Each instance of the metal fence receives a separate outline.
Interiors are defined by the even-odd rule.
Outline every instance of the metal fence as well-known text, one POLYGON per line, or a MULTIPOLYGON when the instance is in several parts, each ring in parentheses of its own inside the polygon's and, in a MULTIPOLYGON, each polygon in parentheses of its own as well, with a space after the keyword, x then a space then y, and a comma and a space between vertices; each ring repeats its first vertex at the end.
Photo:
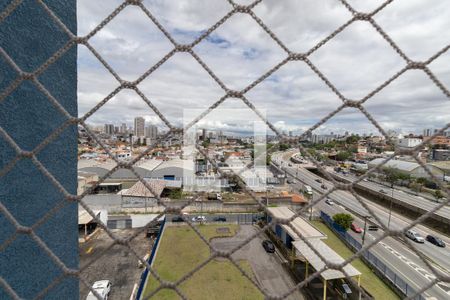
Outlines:
MULTIPOLYGON (((151 253, 147 261, 148 265, 152 265, 154 261, 157 251, 162 234, 163 233, 166 222, 166 217, 163 222, 162 222, 156 239, 151 250, 151 253)), ((142 293, 144 290, 147 280, 149 280, 149 272, 148 268, 145 268, 141 276, 141 281, 136 295, 136 299, 141 299, 142 293)))
MULTIPOLYGON (((386 276, 390 278, 394 277, 393 282, 411 298, 415 298, 440 281, 449 281, 446 277, 435 272, 420 252, 416 251, 411 245, 407 244, 433 272, 436 277, 417 291, 411 291, 394 276, 393 272, 385 269, 368 250, 387 236, 402 235, 404 231, 420 223, 430 215, 448 203, 448 199, 412 222, 402 230, 390 230, 384 227, 384 235, 370 242, 340 265, 332 264, 311 246, 307 239, 302 238, 327 265, 281 295, 272 295, 268 292, 234 260, 232 254, 248 244, 256 235, 250 237, 230 251, 218 251, 206 240, 188 219, 187 223, 212 250, 210 257, 176 282, 166 282, 150 264, 137 255, 129 243, 140 233, 155 224, 152 222, 126 239, 118 239, 95 214, 82 199, 96 187, 89 188, 81 195, 73 195, 67 191, 40 161, 37 154, 52 141, 56 139, 67 126, 77 124, 85 129, 86 133, 118 164, 98 181, 98 185, 119 169, 129 169, 149 190, 153 192, 147 182, 132 167, 154 148, 157 143, 176 134, 185 132, 210 112, 229 98, 237 98, 258 115, 261 119, 278 137, 281 141, 293 144, 297 147, 326 175, 327 171, 299 144, 297 137, 290 137, 282 133, 258 111, 247 97, 247 93, 283 66, 295 61, 304 63, 343 103, 306 131, 300 138, 304 138, 339 112, 348 107, 357 109, 377 128, 387 141, 392 140, 375 119, 364 107, 364 103, 389 85, 403 74, 412 70, 418 70, 425 73, 446 98, 450 97, 449 90, 430 69, 429 65, 448 50, 449 46, 440 49, 425 61, 412 61, 373 18, 394 0, 388 0, 369 13, 358 12, 345 0, 338 1, 352 14, 350 18, 306 52, 298 53, 288 48, 252 10, 263 1, 257 0, 248 5, 239 5, 232 0, 228 0, 229 8, 227 13, 191 43, 179 44, 158 20, 159 16, 147 8, 141 0, 126 0, 85 36, 78 36, 70 30, 43 0, 37 0, 38 5, 43 9, 65 35, 67 42, 44 63, 32 72, 23 72, 7 52, 0 48, 0 55, 18 74, 16 79, 0 92, 0 102, 13 93, 23 81, 28 81, 39 89, 46 97, 65 117, 66 121, 43 141, 33 151, 24 151, 1 126, 0 135, 16 152, 17 157, 6 164, 0 171, 1 177, 12 170, 20 159, 30 159, 65 197, 67 201, 78 201, 110 236, 115 244, 124 246, 143 263, 160 285, 145 298, 150 298, 163 289, 171 289, 184 299, 187 298, 179 286, 210 261, 218 257, 229 260, 267 299, 284 298, 301 288, 328 269, 336 269, 345 273, 342 267, 363 255, 375 266, 380 266, 386 276), (309 58, 314 53, 353 23, 359 21, 368 23, 404 61, 404 67, 364 97, 357 100, 346 98, 339 90, 309 58), (202 42, 235 14, 247 14, 284 51, 285 57, 249 85, 241 90, 231 90, 197 54, 192 47, 202 42), (150 75, 176 53, 186 53, 195 59, 199 64, 223 90, 223 96, 190 123, 183 128, 175 127, 140 89, 137 85, 150 75), (172 44, 172 49, 155 64, 134 81, 124 81, 90 43, 91 39, 128 6, 134 6, 141 10, 158 28, 172 44), (126 89, 133 90, 163 122, 170 130, 140 155, 129 162, 119 161, 102 141, 85 123, 87 118, 98 111, 102 106, 121 91, 126 89), (51 66, 69 50, 78 45, 84 45, 116 79, 120 85, 82 117, 73 116, 62 107, 57 98, 41 83, 39 75, 51 66)), ((43 241, 36 236, 33 227, 24 229, 18 220, 18 216, 13 216, 4 205, 0 205, 0 210, 18 230, 12 239, 20 234, 33 234, 33 238, 63 272, 65 276, 75 276, 97 296, 97 292, 82 278, 83 269, 73 270, 64 265, 43 241)), ((379 169, 385 162, 370 170, 355 183, 345 184, 337 182, 329 176, 334 186, 318 199, 312 201, 304 207, 297 210, 295 215, 287 221, 274 218, 258 234, 276 223, 286 224, 301 237, 302 236, 289 222, 333 192, 340 189, 350 191, 370 213, 375 220, 379 221, 378 217, 352 189, 353 185, 379 169)), ((386 161, 399 154, 411 154, 443 191, 449 192, 415 154, 430 142, 425 142, 408 151, 398 149, 386 161)), ((236 174, 222 174, 223 178, 234 178, 262 210, 267 210, 265 203, 248 188, 236 174)), ((15 12, 19 5, 28 5, 27 1, 11 0, 0 13, 0 24, 15 12)), ((158 198, 158 204, 165 206, 165 212, 161 213, 155 220, 165 213, 180 214, 182 207, 172 207, 158 198)), ((19 299, 17 292, 8 285, 8 278, 0 278, 2 286, 13 299, 19 299)), ((201 153, 218 169, 218 163, 209 157, 200 145, 196 145, 197 150, 201 153)), ((50 216, 58 213, 58 206, 48 212, 41 220, 45 221, 50 216)), ((46 292, 61 279, 58 278, 39 294, 44 298, 46 292)), ((449 128, 449 123, 431 137, 439 135, 449 128)), ((348 279, 354 288, 358 289, 357 283, 353 280, 348 279)), ((3 244, 2 249, 8 245, 3 244)))
MULTIPOLYGON (((422 295, 417 295, 416 290, 406 283, 400 276, 397 271, 393 270, 386 265, 382 261, 373 251, 368 250, 363 252, 361 258, 373 268, 377 270, 379 275, 390 281, 393 286, 406 297, 412 297, 416 300, 426 300, 422 295)), ((321 218, 337 235, 340 238, 356 252, 362 248, 362 244, 354 238, 344 229, 338 224, 336 224, 330 216, 322 211, 321 212, 321 218)))

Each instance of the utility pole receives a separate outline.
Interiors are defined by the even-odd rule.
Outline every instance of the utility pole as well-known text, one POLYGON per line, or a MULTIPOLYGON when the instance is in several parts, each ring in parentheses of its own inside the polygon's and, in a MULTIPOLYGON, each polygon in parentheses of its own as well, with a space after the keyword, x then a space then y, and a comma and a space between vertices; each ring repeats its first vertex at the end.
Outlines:
POLYGON ((367 219, 368 219, 372 216, 366 216, 368 215, 364 216, 364 231, 362 239, 362 246, 360 247, 363 247, 365 240, 367 228, 367 219))
POLYGON ((390 228, 390 224, 392 212, 392 202, 394 195, 394 185, 392 182, 391 189, 392 191, 392 195, 390 201, 389 215, 388 220, 388 224, 387 226, 389 230, 390 228))
MULTIPOLYGON (((311 205, 310 207, 310 213, 309 220, 312 221, 313 210, 311 205)), ((311 200, 313 199, 313 195, 308 195, 309 201, 310 206, 311 204, 311 200)))

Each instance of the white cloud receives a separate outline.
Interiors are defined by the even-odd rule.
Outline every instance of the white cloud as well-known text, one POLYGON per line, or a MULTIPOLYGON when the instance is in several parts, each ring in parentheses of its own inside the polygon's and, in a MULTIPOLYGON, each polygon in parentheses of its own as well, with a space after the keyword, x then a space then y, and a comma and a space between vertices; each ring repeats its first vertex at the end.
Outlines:
MULTIPOLYGON (((405 65, 404 61, 368 23, 357 21, 310 56, 311 60, 347 98, 360 99, 405 65)), ((288 55, 247 15, 238 14, 232 17, 193 49, 230 89, 242 89, 288 55)), ((246 95, 256 108, 267 111, 267 118, 282 130, 305 130, 343 103, 303 62, 290 62, 252 90, 246 95)), ((91 39, 91 43, 120 76, 127 80, 134 80, 171 50, 173 46, 144 13, 135 6, 129 6, 91 39)), ((409 71, 366 103, 367 110, 387 129, 401 129, 419 132, 425 127, 441 127, 450 121, 449 101, 426 76, 418 71, 409 71)), ((183 108, 205 109, 225 94, 220 87, 192 57, 184 53, 177 53, 138 86, 146 96, 173 124, 182 125, 183 108)), ((424 60, 450 42, 449 1, 398 1, 392 3, 375 16, 375 20, 413 60, 424 60)), ((264 0, 254 8, 255 14, 293 51, 305 52, 352 17, 338 1, 286 1, 264 0)), ((190 43, 233 8, 225 1, 148 0, 143 3, 178 43, 190 43)), ((82 116, 119 84, 90 53, 79 46, 79 112, 82 116)), ((95 124, 127 122, 131 126, 134 116, 144 116, 155 123, 162 124, 151 110, 134 92, 123 91, 87 120, 95 124)), ((78 21, 79 35, 87 34, 122 1, 80 1, 78 3, 78 21)), ((320 129, 338 132, 339 128, 348 131, 372 130, 373 126, 359 113, 353 118, 347 109, 320 129)), ((448 88, 450 77, 448 52, 429 66, 448 88)), ((381 1, 353 1, 349 2, 359 11, 372 11, 381 1)), ((252 113, 240 100, 228 99, 218 107, 240 106, 252 113)))

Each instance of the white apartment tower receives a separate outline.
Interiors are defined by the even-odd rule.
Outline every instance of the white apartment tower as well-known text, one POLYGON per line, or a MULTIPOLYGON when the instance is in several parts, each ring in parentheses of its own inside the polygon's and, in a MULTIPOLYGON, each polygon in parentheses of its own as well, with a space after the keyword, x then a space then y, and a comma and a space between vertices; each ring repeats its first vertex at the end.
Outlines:
POLYGON ((149 125, 149 126, 145 128, 145 136, 146 138, 150 138, 152 140, 157 140, 158 130, 157 126, 153 125, 149 125))
POLYGON ((125 134, 127 133, 127 125, 124 123, 122 123, 120 127, 120 133, 125 134))
POLYGON ((136 117, 134 120, 134 135, 137 137, 144 137, 145 135, 145 119, 142 117, 136 117))

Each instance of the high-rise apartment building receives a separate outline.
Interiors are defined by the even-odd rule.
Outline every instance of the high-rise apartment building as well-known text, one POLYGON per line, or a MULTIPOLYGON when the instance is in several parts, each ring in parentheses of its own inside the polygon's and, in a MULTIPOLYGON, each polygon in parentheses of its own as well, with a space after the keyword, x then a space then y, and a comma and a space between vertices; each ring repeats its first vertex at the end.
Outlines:
POLYGON ((124 123, 122 123, 120 127, 120 133, 122 134, 126 134, 127 132, 127 125, 124 123))
POLYGON ((105 134, 112 135, 114 134, 114 125, 112 124, 105 124, 104 126, 104 130, 105 134))
POLYGON ((202 140, 205 141, 206 141, 207 137, 206 134, 206 130, 204 127, 202 130, 202 140))
POLYGON ((153 125, 150 125, 145 128, 145 136, 146 138, 150 138, 152 140, 157 140, 158 130, 157 126, 153 125))
POLYGON ((429 128, 428 129, 424 129, 423 134, 424 137, 431 136, 433 134, 433 130, 429 128))
POLYGON ((134 135, 137 137, 144 137, 145 135, 145 119, 142 117, 136 117, 134 120, 134 135))

